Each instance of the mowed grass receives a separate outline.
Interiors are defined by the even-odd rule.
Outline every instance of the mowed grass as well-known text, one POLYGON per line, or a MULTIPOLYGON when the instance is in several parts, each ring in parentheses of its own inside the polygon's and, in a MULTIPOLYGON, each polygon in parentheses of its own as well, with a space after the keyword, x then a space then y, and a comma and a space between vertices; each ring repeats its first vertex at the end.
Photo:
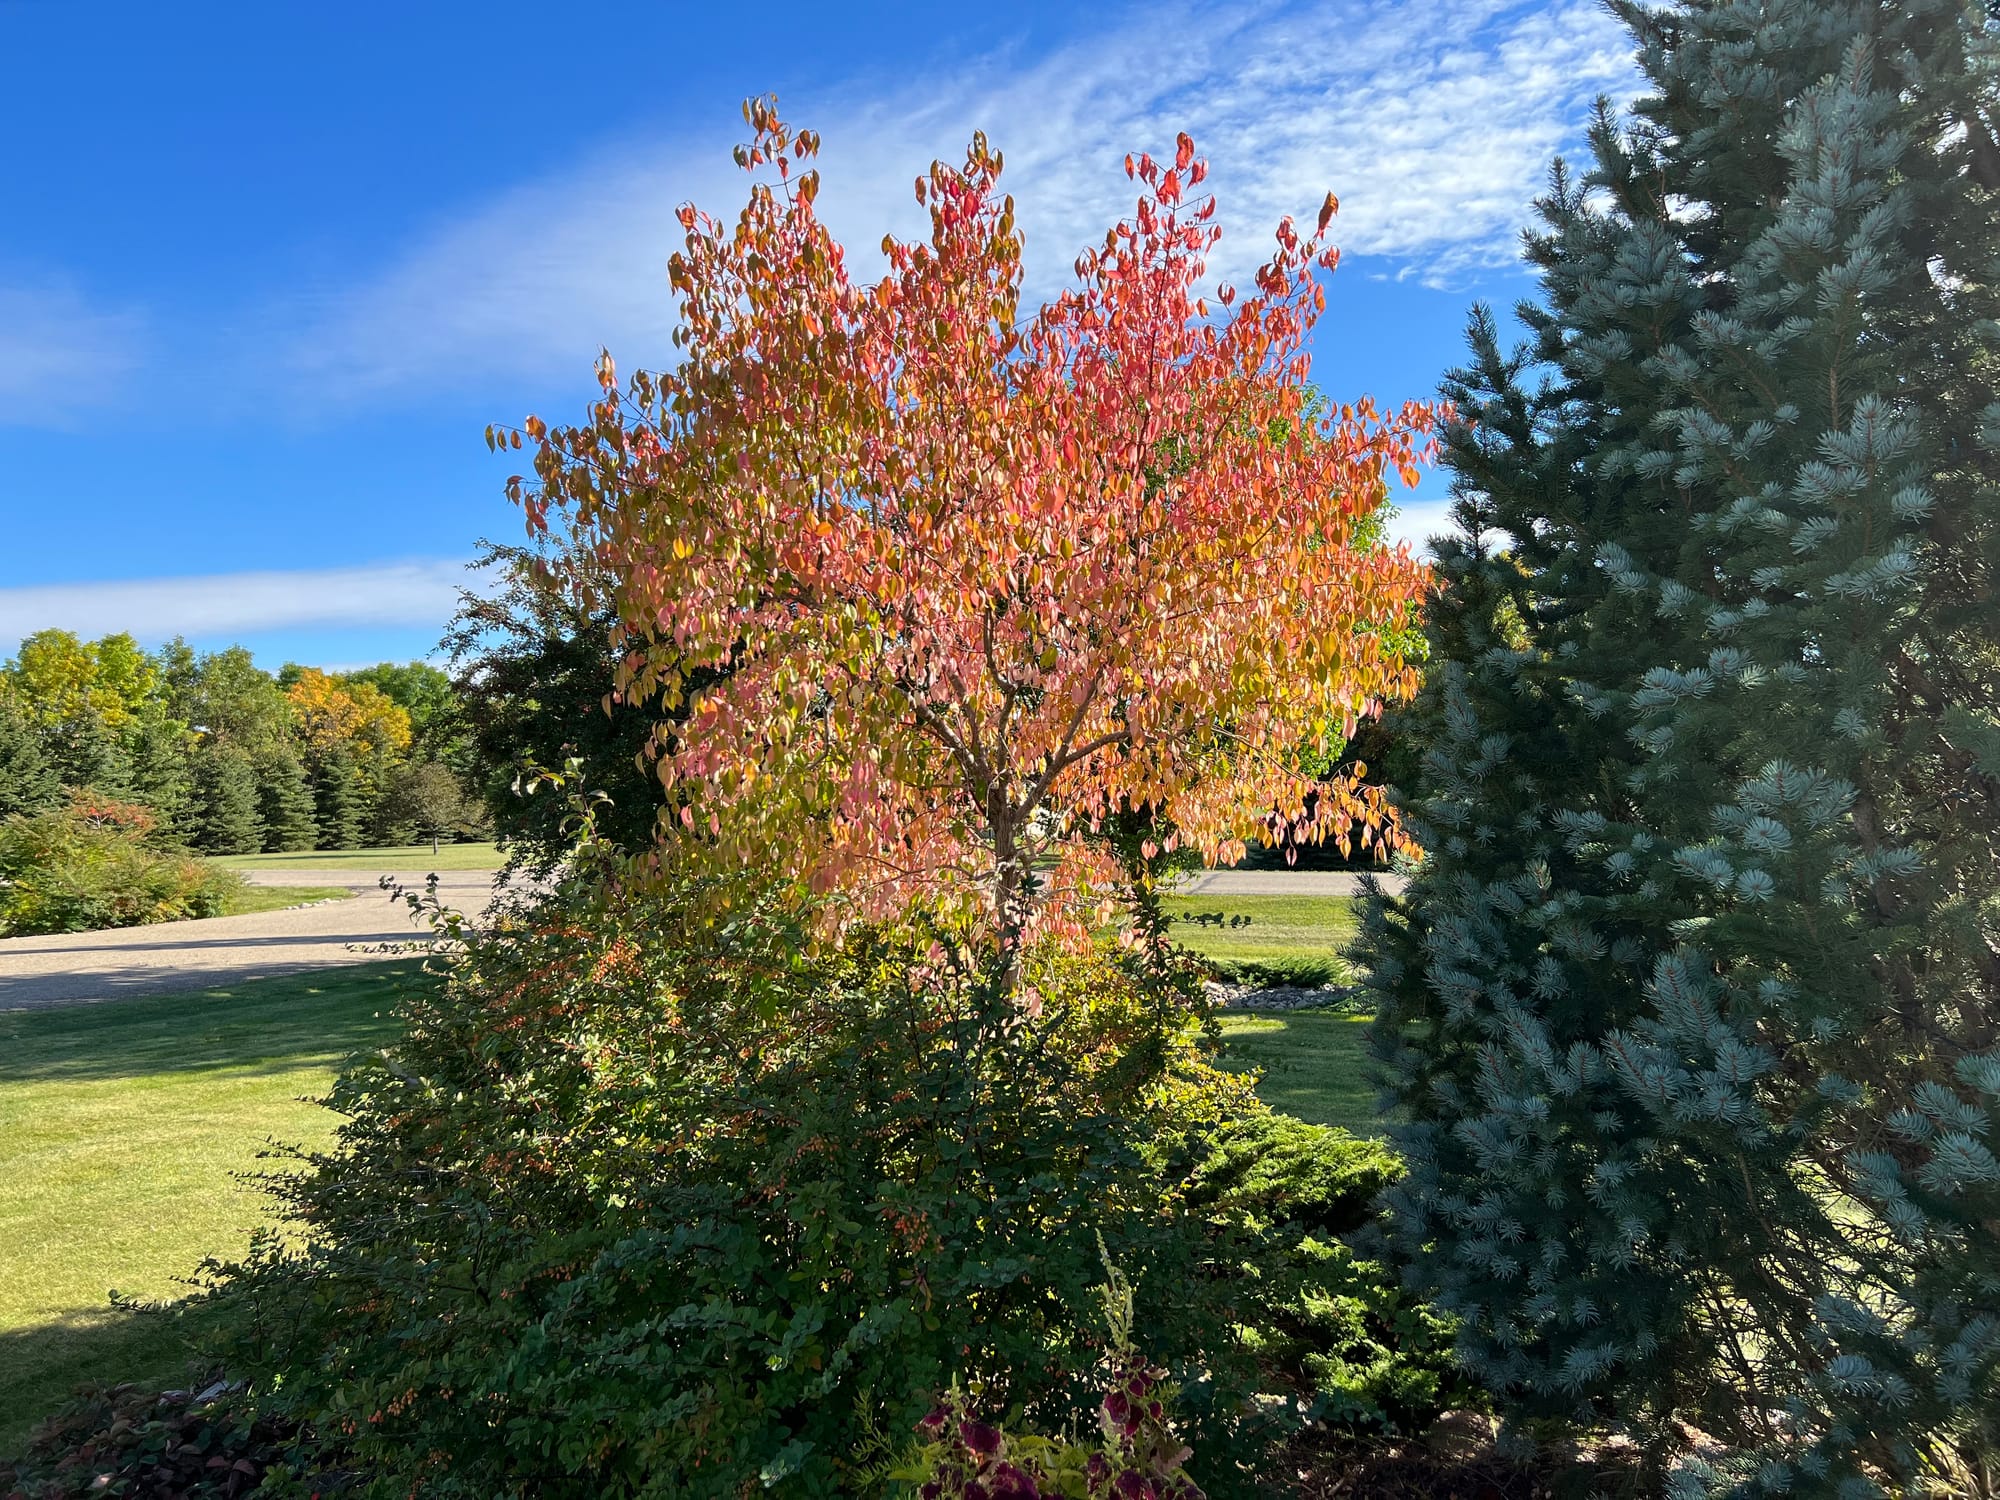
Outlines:
POLYGON ((295 870, 308 880, 316 869, 403 871, 454 871, 498 869, 504 858, 493 842, 443 844, 434 855, 429 844, 348 850, 332 850, 223 856, 213 859, 216 864, 236 869, 295 870))
POLYGON ((1319 984, 1344 981, 1352 971, 1344 952, 1355 936, 1357 925, 1353 898, 1341 896, 1193 895, 1167 898, 1163 905, 1173 920, 1172 941, 1212 962, 1221 977, 1255 982, 1319 984))
MULTIPOLYGON (((1367 1017, 1311 1009, 1274 1013, 1227 1013, 1220 1018, 1224 1042, 1221 1064, 1236 1070, 1259 1070, 1258 1096, 1271 1107, 1310 1122, 1343 1127, 1361 1135, 1381 1136, 1386 1122, 1377 1110, 1366 1057, 1367 1017)), ((1345 979, 1352 973, 1345 953, 1358 928, 1354 900, 1348 897, 1194 896, 1170 898, 1173 941, 1213 961, 1220 972, 1270 982, 1292 979, 1311 983, 1345 979)))
POLYGON ((1294 1011, 1268 1014, 1234 1013, 1220 1017, 1224 1045, 1219 1064, 1234 1071, 1261 1070, 1256 1089, 1259 1098, 1273 1109, 1313 1123, 1343 1127, 1359 1136, 1384 1136, 1389 1121, 1376 1107, 1376 1089, 1369 1080, 1366 1041, 1370 1017, 1318 1011, 1294 1011))
POLYGON ((31 1012, 0 1012, 0 1455, 16 1449, 30 1427, 80 1382, 175 1381, 185 1375, 185 1343, 171 1320, 111 1310, 110 1291, 149 1301, 176 1299, 203 1257, 239 1255, 255 1225, 271 1221, 271 1204, 238 1174, 258 1170, 267 1139, 318 1147, 328 1141, 336 1117, 306 1100, 324 1091, 342 1060, 395 1034, 389 1013, 399 994, 431 982, 416 962, 400 960, 242 984, 233 988, 31 1012))
POLYGON ((350 898, 354 893, 345 887, 275 886, 246 886, 228 899, 225 915, 234 916, 279 910, 318 901, 350 898))

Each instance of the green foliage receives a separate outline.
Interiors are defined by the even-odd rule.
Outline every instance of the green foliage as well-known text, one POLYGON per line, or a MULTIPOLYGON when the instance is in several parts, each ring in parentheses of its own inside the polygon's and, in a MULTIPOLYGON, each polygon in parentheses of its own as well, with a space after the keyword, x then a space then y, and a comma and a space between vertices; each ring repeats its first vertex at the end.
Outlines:
POLYGON ((1450 1324, 1396 1285, 1396 1277, 1357 1246, 1374 1224, 1376 1200, 1402 1173, 1400 1161, 1383 1144, 1276 1114, 1247 1119, 1222 1133, 1186 1180, 1185 1204, 1208 1224, 1218 1258, 1256 1269, 1246 1327, 1255 1352, 1285 1372, 1288 1386, 1315 1396, 1314 1417, 1337 1427, 1416 1432, 1446 1407, 1475 1404, 1476 1392, 1450 1364, 1450 1324))
POLYGON ((0 690, 0 820, 19 814, 36 814, 61 802, 61 785, 58 773, 44 752, 41 739, 12 694, 0 690))
POLYGON ((499 837, 532 869, 547 870, 569 850, 568 809, 562 797, 529 794, 520 770, 524 763, 557 771, 573 760, 582 782, 605 799, 596 814, 599 838, 632 852, 650 844, 664 794, 645 761, 656 723, 655 711, 617 700, 616 612, 607 604, 580 599, 550 570, 551 552, 483 543, 478 567, 498 573, 502 586, 485 593, 465 592, 445 639, 477 778, 499 837))
POLYGON ((314 849, 318 841, 317 813, 312 786, 299 759, 290 750, 281 747, 268 752, 256 767, 258 807, 264 830, 262 849, 266 852, 296 852, 314 849))
POLYGON ((272 675, 257 666, 250 652, 240 646, 198 656, 178 638, 160 652, 161 670, 174 714, 208 739, 227 742, 256 760, 289 748, 292 741, 292 712, 281 688, 272 675))
POLYGON ((468 800, 457 776, 441 761, 425 761, 399 767, 390 777, 379 821, 382 826, 399 830, 407 828, 417 836, 431 841, 434 851, 440 839, 474 831, 480 823, 480 810, 468 800))
POLYGON ((213 739, 200 745, 194 753, 191 829, 193 844, 205 853, 226 855, 258 852, 263 847, 264 831, 256 772, 248 755, 232 743, 213 739))
POLYGON ((69 807, 31 816, 19 816, 0 825, 0 935, 74 932, 220 914, 241 879, 182 851, 154 848, 145 840, 154 823, 143 807, 82 800, 69 807))
POLYGON ((1387 1194, 1401 1258, 1459 1321, 1459 1353, 1519 1421, 1625 1428, 1682 1492, 1860 1495, 1936 1481, 1984 1493, 2000 1470, 2000 1257, 1993 1248, 2000 1179, 1986 1146, 2000 1124, 1999 786, 1973 744, 2000 713, 2000 319, 1999 32, 1957 0, 1773 2, 1624 6, 1651 89, 1627 124, 1600 118, 1587 179, 1558 170, 1529 251, 1544 277, 1528 351, 1503 354, 1490 316, 1474 319, 1471 363, 1446 386, 1462 420, 1448 434, 1461 534, 1444 542, 1429 685, 1409 723, 1426 747, 1404 801, 1426 857, 1405 900, 1380 904, 1367 942, 1382 1057, 1408 1112, 1409 1178, 1387 1194), (1715 1439, 1689 1455, 1682 1422, 1715 1439))
MULTIPOLYGON (((717 905, 580 876, 545 906, 525 909, 472 943, 444 993, 413 1006, 404 1043, 343 1079, 332 1101, 348 1119, 339 1144, 283 1189, 305 1233, 268 1244, 224 1284, 248 1321, 229 1367, 251 1376, 273 1411, 317 1425, 390 1493, 550 1495, 828 1493, 879 1467, 955 1379, 1009 1421, 1055 1432, 1087 1420, 1100 1395, 1108 1334, 1093 1311, 1103 1246, 1133 1274, 1149 1353, 1184 1386, 1187 1429, 1214 1451, 1202 1484, 1230 1488, 1282 1423, 1250 1396, 1318 1380, 1298 1358, 1251 1349, 1237 1331, 1265 1316, 1270 1288, 1318 1286, 1299 1246, 1250 1212, 1251 1192, 1199 1176, 1230 1119, 1259 1112, 1247 1090, 1203 1061, 1197 1025, 1136 984, 1115 954, 1034 957, 1025 976, 1038 1014, 996 1008, 990 986, 956 974, 950 952, 886 935, 811 957, 799 931, 739 892, 732 921, 712 928, 691 914, 717 905), (1181 1203, 1199 1177, 1202 1211, 1181 1203)), ((1360 1178, 1331 1192, 1358 1222, 1360 1178)))
POLYGON ((450 680, 426 663, 380 665, 335 679, 290 666, 278 678, 260 668, 242 646, 201 654, 178 638, 149 656, 126 634, 85 642, 69 632, 51 629, 24 638, 15 658, 0 666, 0 816, 54 805, 51 783, 142 802, 154 812, 160 842, 184 842, 217 851, 251 849, 249 825, 261 820, 260 844, 275 852, 307 848, 325 837, 333 848, 394 841, 395 828, 381 824, 389 791, 405 763, 403 719, 411 721, 417 762, 471 762, 450 680), (302 675, 317 678, 313 712, 304 714, 285 689, 302 675), (299 772, 301 763, 311 766, 314 832, 307 834, 299 772), (247 760, 254 784, 247 815, 240 768, 247 760))
POLYGON ((369 683, 409 714, 411 727, 411 753, 420 761, 442 761, 459 774, 469 769, 470 746, 465 737, 459 700, 450 675, 426 662, 414 661, 402 664, 383 662, 365 669, 339 674, 342 685, 369 683))
POLYGON ((373 811, 372 790, 357 760, 344 746, 336 745, 321 755, 311 772, 311 789, 314 802, 318 847, 322 849, 349 849, 359 847, 373 811))

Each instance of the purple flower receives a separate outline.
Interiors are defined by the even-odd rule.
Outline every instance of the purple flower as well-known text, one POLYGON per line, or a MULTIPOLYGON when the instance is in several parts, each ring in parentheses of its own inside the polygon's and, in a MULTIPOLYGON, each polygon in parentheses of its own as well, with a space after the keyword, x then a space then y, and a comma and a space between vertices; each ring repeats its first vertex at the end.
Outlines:
POLYGON ((943 1429, 949 1417, 949 1411, 947 1407, 940 1405, 934 1408, 916 1424, 916 1430, 928 1436, 933 1436, 943 1429))
POLYGON ((1138 1473, 1128 1470, 1118 1476, 1113 1485, 1113 1493, 1121 1500, 1157 1500, 1157 1491, 1150 1481, 1138 1473))

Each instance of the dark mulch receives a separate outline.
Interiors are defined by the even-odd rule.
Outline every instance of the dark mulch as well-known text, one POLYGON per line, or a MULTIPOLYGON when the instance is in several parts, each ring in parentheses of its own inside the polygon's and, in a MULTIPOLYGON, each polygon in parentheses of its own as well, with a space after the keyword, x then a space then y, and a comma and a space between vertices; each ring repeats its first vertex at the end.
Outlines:
POLYGON ((1430 1434, 1429 1440, 1383 1439, 1362 1442, 1337 1438, 1308 1439, 1295 1446, 1278 1467, 1271 1494, 1293 1500, 1645 1500, 1646 1492, 1635 1464, 1618 1455, 1580 1456, 1571 1452, 1550 1452, 1527 1460, 1501 1455, 1483 1433, 1476 1430, 1430 1434))

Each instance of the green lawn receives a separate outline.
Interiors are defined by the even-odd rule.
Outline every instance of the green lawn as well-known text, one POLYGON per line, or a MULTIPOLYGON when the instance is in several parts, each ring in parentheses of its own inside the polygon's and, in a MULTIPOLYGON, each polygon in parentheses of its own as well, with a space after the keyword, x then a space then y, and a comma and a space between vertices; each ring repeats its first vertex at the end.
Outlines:
POLYGON ((1339 1126, 1363 1136, 1383 1136, 1387 1122, 1375 1106, 1375 1088, 1367 1079, 1366 1034, 1369 1018, 1321 1011, 1296 1011, 1270 1014, 1232 1013, 1221 1017, 1224 1045, 1221 1065, 1237 1070, 1262 1070, 1256 1093, 1270 1107, 1313 1123, 1339 1126))
POLYGON ((183 1372, 181 1336, 163 1320, 110 1310, 110 1290, 146 1299, 173 1299, 203 1256, 240 1253, 253 1226, 269 1218, 265 1200, 235 1175, 255 1169, 267 1139, 321 1145, 334 1118, 305 1099, 323 1090, 343 1056, 389 1039, 394 1024, 383 1016, 399 990, 429 982, 416 963, 399 960, 245 984, 231 989, 0 1015, 0 1454, 15 1448, 29 1426, 79 1381, 173 1380, 183 1372))
POLYGON ((1168 897, 1164 904, 1173 921, 1173 942, 1211 961, 1221 977, 1248 981, 1313 985, 1344 981, 1352 970, 1343 952, 1356 933, 1356 919, 1352 897, 1297 896, 1194 896, 1168 897))
POLYGON ((443 871, 497 869, 504 858, 492 842, 445 844, 434 855, 429 844, 350 850, 332 850, 216 857, 215 863, 229 868, 295 870, 309 878, 315 869, 359 869, 443 871))
POLYGON ((277 910, 317 901, 350 898, 353 893, 345 887, 279 886, 246 886, 229 899, 224 915, 232 916, 277 910))
MULTIPOLYGON (((1317 1010, 1273 1013, 1227 1013, 1221 1019, 1224 1066, 1262 1071, 1257 1093, 1271 1107, 1312 1122, 1341 1126, 1363 1135, 1382 1135, 1384 1122, 1375 1106, 1375 1090, 1366 1077, 1366 1018, 1317 1010)), ((1174 942, 1208 959, 1224 977, 1263 982, 1297 982, 1309 985, 1345 981, 1352 973, 1345 951, 1356 933, 1355 902, 1348 897, 1192 896, 1168 898, 1174 942)))

